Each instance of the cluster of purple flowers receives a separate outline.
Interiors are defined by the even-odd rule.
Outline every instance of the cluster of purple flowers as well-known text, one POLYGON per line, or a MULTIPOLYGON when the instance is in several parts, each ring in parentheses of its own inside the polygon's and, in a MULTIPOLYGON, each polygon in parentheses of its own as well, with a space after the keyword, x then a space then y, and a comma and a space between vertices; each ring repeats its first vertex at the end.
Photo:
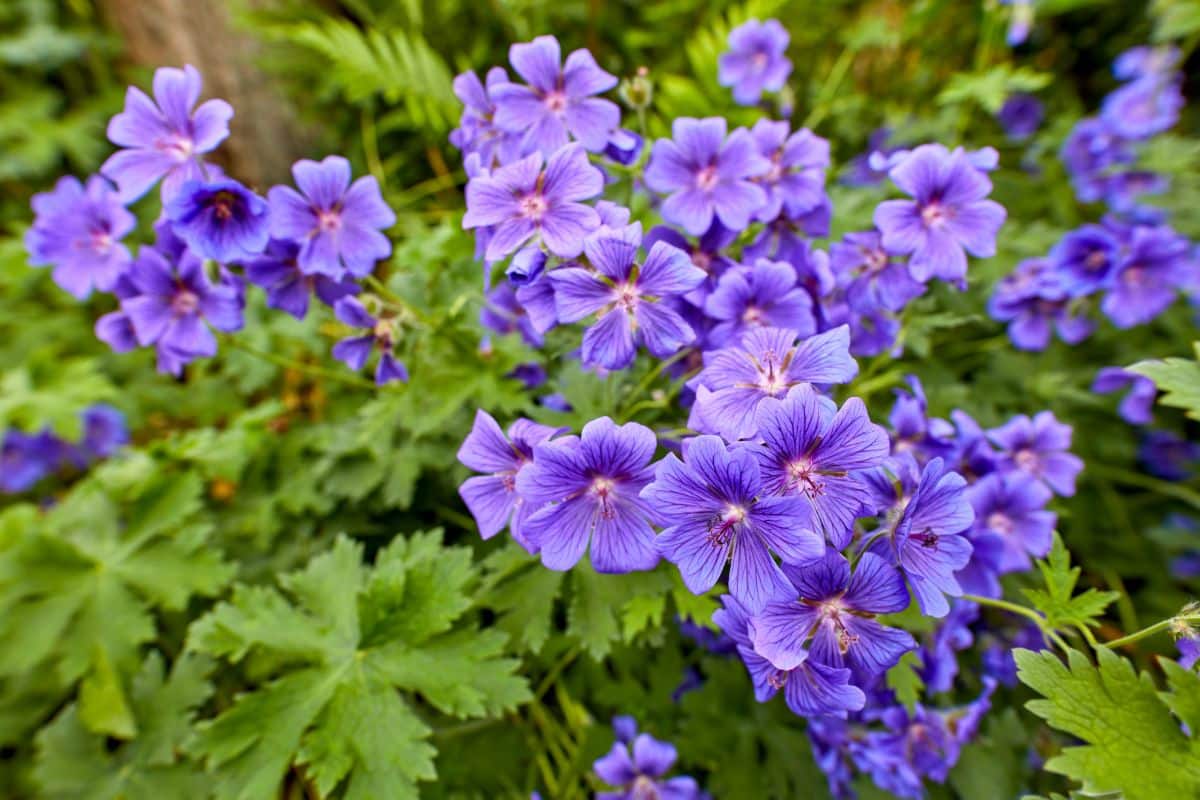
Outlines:
POLYGON ((63 471, 80 471, 97 461, 110 457, 130 440, 124 417, 116 408, 103 404, 96 404, 81 412, 82 435, 77 443, 66 441, 48 428, 34 434, 27 434, 15 429, 8 430, 0 440, 0 493, 15 494, 29 491, 45 478, 63 471))
MULTIPOLYGON (((242 328, 246 280, 265 289, 268 305, 303 319, 313 294, 326 304, 350 303, 377 262, 391 255, 391 244, 382 232, 396 222, 373 176, 352 181, 349 161, 334 155, 319 163, 301 159, 292 169, 298 190, 276 185, 263 198, 204 159, 228 136, 233 110, 224 100, 211 99, 197 105, 202 86, 199 72, 189 65, 182 69, 161 68, 154 74, 153 99, 136 87, 128 88, 125 109, 110 120, 107 137, 119 148, 85 184, 72 177, 62 178, 52 192, 36 195, 32 203, 36 218, 25 239, 33 266, 53 266, 53 280, 80 300, 97 291, 111 293, 120 307, 96 322, 96 335, 118 352, 154 346, 160 371, 180 375, 188 362, 217 354, 215 331, 230 333, 242 328), (162 212, 154 227, 155 241, 134 253, 121 241, 136 228, 136 219, 127 207, 159 184, 162 212)), ((393 317, 338 308, 337 318, 353 327, 371 327, 370 347, 339 344, 334 355, 359 371, 374 348, 380 350, 376 383, 406 379, 405 370, 392 354, 396 331, 393 317)))
MULTIPOLYGON (((557 40, 546 35, 510 49, 512 67, 527 83, 512 83, 503 68, 493 67, 484 83, 473 72, 458 76, 454 86, 466 109, 450 140, 463 151, 469 176, 463 227, 475 230, 488 285, 495 264, 507 260, 504 282, 489 290, 480 321, 499 334, 517 331, 535 348, 555 325, 589 321, 579 355, 586 366, 612 371, 630 366, 640 347, 661 358, 687 347, 699 355, 739 345, 747 332, 778 327, 805 336, 848 326, 854 355, 878 354, 895 344, 899 312, 935 278, 965 286, 967 255, 990 256, 1006 212, 988 197, 995 150, 975 154, 931 144, 891 153, 884 170, 909 199, 887 200, 876 209, 875 230, 849 234, 826 251, 813 247, 812 238, 829 235, 832 207, 824 186, 830 161, 828 142, 806 129, 793 132, 787 122, 762 119, 749 129, 730 130, 722 117, 674 119, 670 136, 645 147, 638 136, 622 127, 618 106, 597 96, 617 83, 585 50, 574 51, 563 63, 557 40), (623 176, 649 195, 665 223, 644 232, 627 209, 603 198, 606 186, 623 176)), ((722 78, 747 103, 780 84, 787 72, 786 34, 776 22, 751 21, 730 34, 731 50, 722 61, 722 78)))
POLYGON ((1136 144, 1174 126, 1183 105, 1177 49, 1137 47, 1121 55, 1114 64, 1114 75, 1128 82, 1105 99, 1101 115, 1080 120, 1064 144, 1061 155, 1080 199, 1086 202, 1104 201, 1110 212, 1099 223, 1087 224, 1066 234, 1045 258, 1027 259, 996 286, 988 311, 995 319, 1008 323, 1009 336, 1020 349, 1043 350, 1055 333, 1068 344, 1079 343, 1094 331, 1093 308, 1098 308, 1116 327, 1124 329, 1150 322, 1170 306, 1181 293, 1191 295, 1196 291, 1197 256, 1191 243, 1167 224, 1162 211, 1139 204, 1140 196, 1165 191, 1166 177, 1136 167, 1136 144))
MULTIPOLYGON (((1056 516, 1046 508, 1054 494, 1070 495, 1082 463, 1068 452, 1072 430, 1047 412, 986 431, 960 411, 949 421, 928 418, 920 382, 899 394, 888 431, 872 422, 860 398, 837 404, 824 389, 852 381, 859 369, 854 356, 885 352, 895 344, 900 312, 935 279, 965 287, 968 258, 993 256, 1005 210, 989 198, 997 153, 928 144, 873 153, 866 166, 907 195, 878 205, 872 230, 850 233, 823 252, 812 241, 829 235, 832 207, 825 188, 830 146, 813 132, 768 119, 731 131, 723 118, 673 119, 670 137, 648 144, 622 127, 619 109, 597 96, 618 83, 584 50, 562 60, 556 39, 543 36, 509 51, 520 85, 497 66, 483 80, 467 72, 454 85, 466 108, 451 141, 463 151, 468 176, 465 228, 474 229, 488 294, 480 322, 497 333, 518 333, 535 348, 554 326, 585 322, 578 359, 597 372, 627 368, 643 349, 685 380, 688 435, 657 461, 658 437, 642 424, 593 418, 577 435, 520 418, 506 431, 481 410, 458 458, 476 473, 459 490, 485 539, 503 530, 550 569, 569 570, 587 556, 596 572, 650 571, 666 559, 697 595, 727 585, 716 621, 720 649, 743 659, 760 702, 781 693, 792 712, 810 719, 819 758, 837 792, 852 763, 882 785, 915 797, 923 777, 942 781, 987 708, 994 681, 1009 679, 1010 666, 1000 656, 981 698, 962 710, 904 709, 886 686, 885 674, 913 652, 931 695, 952 687, 959 652, 983 629, 978 606, 957 598, 965 594, 999 597, 1001 576, 1027 569, 1050 549, 1056 516), (605 198, 606 189, 623 181, 646 194, 663 223, 645 232, 628 209, 605 198), (894 621, 914 600, 920 613, 942 621, 920 641, 894 621), (502 270, 506 279, 490 289, 492 273, 502 270), (871 743, 850 754, 849 741, 871 743)), ((733 33, 719 76, 740 103, 751 104, 787 79, 786 34, 774 21, 749 23, 733 33)), ((619 744, 596 767, 601 777, 634 798, 640 786, 671 797, 655 747, 619 744)), ((995 645, 1019 640, 1020 631, 995 631, 995 645)), ((514 376, 536 386, 545 371, 527 370, 514 376)))
POLYGON ((652 800, 657 797, 663 800, 707 800, 710 796, 700 789, 695 779, 688 776, 663 778, 677 759, 676 748, 669 743, 658 740, 646 733, 639 733, 636 721, 631 716, 616 716, 611 723, 616 739, 609 753, 593 762, 593 770, 600 780, 617 789, 596 793, 596 800, 652 800))

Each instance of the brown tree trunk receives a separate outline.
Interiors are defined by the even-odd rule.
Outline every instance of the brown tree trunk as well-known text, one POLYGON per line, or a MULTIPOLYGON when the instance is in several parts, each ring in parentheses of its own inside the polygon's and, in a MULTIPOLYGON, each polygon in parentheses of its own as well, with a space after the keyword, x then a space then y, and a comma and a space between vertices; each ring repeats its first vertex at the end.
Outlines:
MULTIPOLYGON (((231 103, 235 110, 231 133, 214 158, 235 178, 262 191, 270 184, 289 180, 289 168, 295 159, 304 155, 304 138, 294 114, 282 94, 281 88, 254 64, 261 46, 252 36, 233 27, 227 0, 99 0, 99 5, 110 26, 123 38, 128 59, 143 67, 194 65, 204 78, 203 98, 220 97, 231 103)), ((252 5, 264 0, 251 0, 252 5)))

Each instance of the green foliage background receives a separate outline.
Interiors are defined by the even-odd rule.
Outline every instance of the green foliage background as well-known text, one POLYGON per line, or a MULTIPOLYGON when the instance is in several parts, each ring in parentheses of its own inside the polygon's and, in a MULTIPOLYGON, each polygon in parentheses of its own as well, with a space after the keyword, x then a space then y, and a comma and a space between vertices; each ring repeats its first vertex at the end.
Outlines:
MULTIPOLYGON (((992 284, 1022 258, 1044 254, 1064 232, 1099 214, 1076 203, 1055 152, 1065 133, 1114 86, 1107 69, 1117 52, 1147 41, 1175 41, 1191 52, 1200 36, 1200 3, 1043 0, 1032 44, 1013 53, 1003 43, 1009 10, 992 0, 667 2, 298 0, 233 7, 239 26, 265 43, 263 67, 280 81, 314 139, 313 157, 340 151, 377 176, 399 217, 384 285, 408 309, 402 351, 414 378, 406 388, 377 390, 327 358, 339 326, 318 314, 301 323, 267 309, 252 291, 245 331, 223 339, 220 357, 194 365, 180 383, 155 373, 149 353, 114 356, 91 333, 105 299, 77 304, 26 262, 21 237, 30 220, 27 199, 63 173, 90 174, 110 151, 102 133, 128 81, 146 85, 150 70, 131 66, 90 0, 13 0, 0 13, 0 426, 75 435, 83 407, 109 401, 128 415, 136 444, 120 457, 29 497, 0 500, 0 794, 21 798, 519 797, 580 798, 596 788, 589 764, 610 746, 609 716, 634 712, 645 730, 678 743, 682 765, 718 798, 823 797, 802 724, 779 703, 755 704, 743 668, 684 644, 673 618, 708 621, 715 599, 689 595, 671 569, 624 576, 547 572, 502 537, 484 544, 454 491, 466 473, 453 456, 478 406, 504 421, 519 414, 575 428, 598 414, 676 427, 670 383, 647 362, 602 381, 563 363, 579 332, 558 330, 540 353, 507 336, 479 348, 480 274, 470 235, 460 231, 462 169, 445 139, 459 113, 449 82, 456 71, 505 63, 508 43, 553 31, 568 49, 587 45, 606 69, 626 76, 647 65, 656 90, 649 131, 662 135, 674 116, 726 114, 735 125, 755 119, 716 85, 716 60, 729 29, 749 17, 778 16, 791 31, 795 120, 831 140, 836 165, 861 152, 871 130, 888 123, 899 141, 998 146, 1003 156, 994 196, 1010 210, 996 258, 972 264, 968 293, 939 289, 907 310, 904 357, 867 359, 849 393, 864 397, 879 420, 906 373, 922 377, 935 415, 962 407, 987 426, 1046 408, 1077 427, 1075 451, 1088 462, 1077 497, 1057 503, 1061 536, 1081 568, 1077 588, 1116 593, 1082 615, 1106 639, 1176 613, 1197 587, 1171 578, 1166 560, 1197 541, 1163 523, 1168 512, 1200 510, 1200 485, 1158 481, 1136 466, 1137 436, 1089 386, 1098 367, 1171 357, 1193 359, 1194 315, 1181 306, 1149 326, 1118 334, 1110 325, 1082 346, 1019 354, 983 309, 992 284), (1011 90, 1036 90, 1048 106, 1047 124, 1029 144, 1009 145, 991 115, 1011 90), (551 413, 505 373, 522 361, 541 361, 576 410, 551 413), (707 682, 677 703, 670 698, 686 667, 700 667, 707 682)), ((1030 691, 999 695, 983 735, 933 797, 1011 798, 1023 792, 1067 791, 1071 783, 1027 764, 1028 745, 1051 757, 1064 743, 1021 708, 1030 691)), ((1170 673, 1172 697, 1191 697, 1184 714, 1145 682, 1166 683, 1152 655, 1174 653, 1165 633, 1123 651, 1133 662, 1072 663, 1068 678, 1032 655, 1021 663, 1042 695, 1068 685, 1101 710, 1092 672, 1136 686, 1160 728, 1168 706, 1197 730, 1195 677, 1170 673)), ((1174 189, 1161 200, 1181 233, 1200 238, 1200 146, 1191 109, 1175 131, 1154 141, 1146 161, 1171 175, 1174 189)), ((865 227, 884 191, 831 185, 837 234, 865 227)), ((1048 768, 1101 788, 1129 777, 1088 771, 1092 759, 1123 770, 1106 739, 1092 755, 1069 750, 1048 768)), ((1176 405, 1196 407, 1195 361, 1176 362, 1176 405)), ((1054 697, 1030 710, 1085 742, 1054 697)), ((1194 434, 1182 410, 1156 408, 1159 426, 1194 434)), ((1054 593, 1054 579, 1030 574, 1006 587, 1054 593)), ((239 108, 234 124, 253 124, 254 108, 239 108)), ((1196 745, 1159 730, 1183 754, 1196 745)), ((1180 773, 1181 792, 1200 780, 1180 773)))

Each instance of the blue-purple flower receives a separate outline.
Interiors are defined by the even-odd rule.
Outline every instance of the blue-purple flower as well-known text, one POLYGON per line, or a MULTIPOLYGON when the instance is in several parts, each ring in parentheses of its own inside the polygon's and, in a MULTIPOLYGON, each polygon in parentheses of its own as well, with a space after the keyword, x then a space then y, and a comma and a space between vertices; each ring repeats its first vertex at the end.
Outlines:
POLYGON ((725 272, 718 281, 716 287, 705 301, 704 312, 716 322, 710 338, 717 344, 725 344, 735 340, 751 329, 768 327, 792 329, 802 336, 812 335, 816 329, 812 297, 807 290, 799 285, 797 271, 791 264, 760 258, 751 266, 737 266, 725 272))
POLYGON ((1074 494, 1076 477, 1083 468, 1083 461, 1068 451, 1071 445, 1072 426, 1057 421, 1052 411, 1042 411, 1032 418, 1022 415, 1015 417, 1005 424, 988 432, 989 438, 1002 452, 1000 466, 1005 469, 1015 469, 1026 473, 1043 482, 1057 494, 1068 497, 1074 494))
POLYGON ((681 227, 693 236, 699 236, 709 229, 715 217, 726 227, 735 231, 744 230, 755 212, 766 202, 766 192, 751 180, 769 170, 769 162, 759 154, 753 138, 747 130, 739 128, 726 137, 727 125, 725 118, 715 117, 700 119, 684 117, 675 119, 672 124, 672 139, 659 139, 654 144, 644 177, 647 188, 669 196, 663 201, 662 215, 667 222, 681 227))
POLYGON ((1127 250, 1118 264, 1109 289, 1101 301, 1100 308, 1118 328, 1124 329, 1149 322, 1161 313, 1173 302, 1180 287, 1191 277, 1190 273, 1195 267, 1188 241, 1167 226, 1149 227, 1138 226, 1133 229, 1127 250))
POLYGON ((740 105, 753 105, 758 103, 764 91, 777 92, 783 89, 793 65, 785 54, 791 37, 777 19, 762 21, 751 19, 731 31, 728 38, 729 51, 722 54, 718 61, 718 79, 721 86, 732 87, 734 98, 740 105))
POLYGON ((262 254, 243 263, 245 277, 250 282, 266 290, 268 306, 285 312, 300 320, 306 316, 310 303, 310 298, 314 294, 325 304, 332 307, 337 301, 345 297, 358 294, 360 286, 348 278, 334 279, 320 273, 308 274, 301 270, 298 261, 301 246, 290 240, 273 240, 269 241, 262 254))
POLYGON ((825 545, 814 529, 808 504, 800 498, 765 496, 757 459, 746 449, 729 449, 717 436, 701 436, 688 440, 682 461, 671 453, 658 463, 654 479, 641 494, 665 528, 654 543, 661 555, 677 565, 688 589, 699 595, 711 589, 721 577, 726 563, 731 561, 729 583, 731 594, 754 613, 773 598, 789 594, 791 585, 772 556, 773 551, 789 563, 803 563, 821 557, 825 545))
POLYGON ((869 552, 861 555, 852 574, 849 561, 831 548, 821 560, 803 567, 785 565, 784 570, 794 586, 797 596, 785 601, 771 601, 752 619, 752 638, 755 651, 780 669, 792 670, 808 659, 836 668, 849 667, 857 680, 865 684, 894 665, 904 653, 914 649, 917 645, 909 633, 882 625, 874 617, 879 614, 897 613, 908 607, 910 600, 902 576, 881 557, 869 552))
POLYGON ((1153 420, 1152 408, 1157 392, 1155 384, 1149 379, 1118 367, 1105 367, 1098 371, 1091 388, 1093 392, 1105 394, 1128 389, 1129 391, 1119 403, 1118 412, 1122 419, 1134 425, 1147 425, 1153 420))
POLYGON ((129 434, 124 415, 118 409, 106 404, 96 404, 84 410, 81 415, 83 432, 78 448, 85 461, 92 461, 110 457, 129 442, 129 434))
POLYGON ((1117 266, 1120 250, 1120 242, 1110 229, 1102 225, 1088 224, 1070 232, 1053 248, 1050 254, 1056 272, 1070 295, 1075 296, 1086 295, 1104 288, 1110 283, 1117 266))
POLYGON ((1045 508, 1052 496, 1050 489, 1030 475, 1020 471, 989 474, 967 489, 967 495, 976 515, 972 537, 977 543, 980 536, 988 536, 998 540, 1000 557, 996 566, 1000 574, 1028 570, 1032 563, 1030 557, 1043 558, 1050 550, 1057 516, 1045 508))
POLYGON ((564 258, 573 258, 582 252, 584 239, 601 225, 596 210, 579 202, 596 197, 603 189, 603 174, 588 163, 586 151, 578 144, 570 144, 554 152, 542 171, 543 158, 540 152, 499 168, 490 174, 472 178, 466 189, 467 209, 462 225, 466 229, 484 226, 495 226, 484 257, 491 262, 510 254, 537 233, 549 251, 564 258))
POLYGON ((523 524, 537 508, 524 501, 516 487, 517 475, 532 463, 534 448, 557 434, 562 430, 538 424, 526 419, 518 419, 509 427, 507 438, 493 417, 481 410, 477 410, 473 427, 457 453, 458 460, 472 470, 485 474, 468 478, 459 488, 460 495, 475 519, 482 539, 490 539, 506 527, 510 529, 514 539, 531 553, 537 550, 523 533, 523 524))
POLYGON ((450 142, 462 151, 464 155, 477 154, 483 167, 489 168, 496 164, 506 164, 521 156, 521 141, 523 132, 513 132, 502 129, 495 123, 496 105, 490 94, 496 87, 509 82, 507 72, 502 67, 494 67, 487 72, 485 87, 473 70, 457 75, 453 82, 454 93, 464 105, 459 127, 450 133, 450 142))
POLYGON ((512 44, 508 53, 514 69, 529 85, 506 82, 489 85, 488 96, 495 106, 494 123, 506 131, 523 134, 522 149, 526 152, 537 150, 547 158, 569 142, 569 133, 589 151, 598 152, 604 149, 611 133, 620 123, 620 111, 614 102, 594 97, 617 86, 617 78, 601 69, 587 49, 574 50, 562 64, 560 45, 554 36, 538 36, 532 42, 512 44))
POLYGON ((214 150, 229 134, 228 124, 233 115, 233 108, 223 100, 211 99, 196 107, 202 84, 200 73, 189 64, 182 69, 162 67, 155 72, 153 83, 154 101, 135 86, 127 89, 125 109, 110 120, 107 131, 108 138, 122 149, 113 154, 101 168, 101 173, 117 184, 121 201, 130 202, 139 198, 161 179, 163 200, 168 201, 185 181, 204 179, 201 156, 214 150))
POLYGON ((121 299, 121 311, 128 320, 139 346, 155 345, 159 350, 159 370, 178 374, 187 362, 197 357, 211 357, 217 353, 217 342, 208 326, 224 332, 234 332, 242 327, 243 297, 237 282, 222 280, 215 284, 205 274, 203 262, 191 252, 185 252, 175 264, 155 248, 143 247, 128 274, 129 295, 121 299))
POLYGON ((690 303, 702 309, 705 301, 715 288, 720 277, 736 264, 724 251, 736 240, 737 233, 722 226, 719 221, 714 221, 713 225, 704 233, 694 245, 676 230, 665 226, 655 226, 646 235, 642 245, 648 250, 660 241, 673 246, 688 254, 692 263, 706 274, 706 280, 684 296, 690 303))
POLYGON ((792 387, 803 383, 826 384, 846 383, 858 373, 858 365, 849 353, 849 329, 843 326, 809 337, 798 344, 795 330, 771 328, 755 329, 744 335, 737 345, 703 353, 703 370, 692 380, 698 394, 688 424, 693 430, 718 433, 731 441, 752 436, 758 430, 754 415, 760 403, 768 397, 784 397, 792 387))
POLYGON ((913 277, 922 282, 934 277, 957 283, 965 282, 967 263, 964 250, 977 257, 989 257, 995 254, 995 237, 1006 217, 1005 208, 987 198, 993 187, 986 175, 970 163, 966 154, 960 149, 950 152, 940 145, 924 145, 915 149, 888 172, 893 182, 914 199, 885 201, 876 208, 874 220, 882 235, 883 247, 896 254, 910 254, 909 266, 913 277))
POLYGON ((1147 139, 1174 126, 1185 103, 1179 80, 1147 77, 1129 83, 1106 96, 1102 105, 1101 120, 1117 136, 1133 141, 1147 139))
POLYGON ((869 313, 877 310, 898 311, 925 291, 925 286, 911 277, 907 264, 894 258, 882 245, 880 234, 876 231, 847 233, 841 241, 832 243, 829 252, 831 267, 844 289, 847 303, 856 311, 869 313))
POLYGON ((620 787, 619 791, 605 791, 596 793, 596 800, 701 800, 705 796, 693 778, 686 776, 663 779, 676 760, 677 752, 673 745, 656 739, 645 733, 638 733, 634 721, 628 717, 614 719, 613 725, 617 740, 609 752, 594 762, 593 770, 602 781, 611 786, 620 787))
POLYGON ((262 252, 268 243, 270 223, 267 202, 235 180, 223 178, 206 182, 191 180, 184 183, 176 194, 165 204, 164 214, 175 232, 197 256, 224 263, 252 257, 262 252))
POLYGON ((580 437, 564 437, 535 446, 532 467, 519 471, 515 487, 520 496, 538 510, 522 523, 525 537, 540 552, 543 565, 555 570, 568 570, 582 558, 591 541, 591 563, 597 572, 618 573, 652 569, 658 562, 648 504, 638 495, 652 480, 653 468, 649 465, 657 444, 652 430, 633 422, 619 426, 606 416, 585 424, 580 437))
POLYGON ((1040 351, 1047 347, 1054 331, 1067 343, 1074 344, 1086 339, 1095 327, 1087 317, 1077 311, 1064 285, 1062 276, 1053 269, 1050 259, 1035 258, 1021 261, 1015 270, 998 283, 988 303, 988 314, 996 320, 1008 323, 1008 334, 1015 346, 1023 350, 1040 351))
POLYGON ((972 551, 971 544, 963 534, 974 520, 974 512, 965 495, 966 483, 962 476, 946 468, 942 458, 934 458, 925 465, 915 490, 892 531, 891 544, 895 560, 907 577, 923 613, 935 617, 944 617, 950 608, 945 595, 958 596, 963 593, 954 573, 967 565, 972 551))
POLYGON ((405 365, 394 356, 395 336, 395 320, 372 315, 355 296, 347 296, 335 302, 334 313, 339 321, 352 328, 366 329, 368 334, 346 337, 332 347, 332 355, 356 372, 363 369, 375 349, 380 353, 374 377, 376 385, 382 385, 394 381, 406 382, 409 376, 405 365))
POLYGON ((695 266, 683 251, 663 242, 656 242, 641 265, 636 264, 637 242, 613 237, 588 238, 583 248, 595 272, 577 266, 555 269, 547 276, 554 288, 557 316, 561 323, 574 322, 598 312, 598 321, 586 330, 583 337, 582 359, 585 364, 595 364, 610 369, 621 369, 633 362, 639 342, 652 354, 659 358, 669 357, 695 338, 695 333, 683 318, 663 300, 683 294, 698 286, 706 275, 695 266))
POLYGON ((1041 124, 1044 114, 1043 104, 1033 95, 1025 93, 1016 93, 1008 97, 997 113, 997 119, 1011 140, 1020 141, 1026 139, 1034 134, 1041 124))
POLYGON ((825 198, 824 184, 830 161, 830 143, 806 128, 791 134, 787 122, 762 119, 750 130, 759 152, 768 162, 767 170, 755 181, 766 191, 766 201, 755 214, 755 219, 766 222, 775 219, 784 211, 792 219, 814 210, 825 198))
POLYGON ((391 243, 382 232, 396 223, 395 215, 383 200, 375 176, 362 176, 352 183, 350 162, 341 156, 330 156, 319 162, 303 159, 293 164, 292 173, 300 192, 287 186, 275 186, 268 193, 271 220, 270 235, 278 239, 290 239, 302 245, 297 262, 305 274, 322 274, 338 280, 347 272, 354 277, 365 277, 374 269, 375 263, 391 254, 391 243))
POLYGON ((131 262, 130 251, 120 241, 136 226, 136 219, 122 204, 117 194, 104 177, 91 176, 84 187, 77 178, 67 176, 60 179, 52 192, 35 194, 31 202, 36 217, 24 240, 33 266, 53 265, 53 280, 63 289, 79 299, 86 299, 93 290, 110 291, 131 262))
POLYGON ((762 444, 753 451, 758 458, 765 488, 778 494, 800 496, 808 502, 819 529, 836 548, 842 549, 849 543, 854 522, 867 505, 867 490, 856 476, 858 472, 880 466, 889 453, 888 435, 880 426, 872 424, 860 398, 850 398, 839 410, 828 400, 818 395, 809 383, 792 388, 784 399, 765 398, 756 409, 756 425, 762 444))

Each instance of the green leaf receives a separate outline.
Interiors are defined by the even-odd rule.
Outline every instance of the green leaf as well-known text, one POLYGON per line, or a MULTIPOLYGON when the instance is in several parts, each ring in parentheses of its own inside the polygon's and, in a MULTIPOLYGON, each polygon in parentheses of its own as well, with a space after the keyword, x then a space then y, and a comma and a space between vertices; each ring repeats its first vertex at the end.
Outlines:
POLYGON ((919 659, 916 653, 911 651, 904 654, 901 658, 886 674, 886 685, 895 692, 897 700, 911 710, 920 701, 924 684, 917 670, 919 663, 919 659))
POLYGON ((469 549, 443 547, 440 530, 394 539, 370 568, 362 564, 362 547, 342 536, 330 551, 313 558, 305 568, 279 578, 283 592, 264 587, 238 587, 231 598, 191 625, 188 649, 269 668, 276 677, 241 696, 217 718, 202 723, 192 749, 213 771, 220 796, 248 800, 275 797, 281 780, 291 765, 303 765, 323 796, 343 785, 346 798, 417 798, 417 782, 434 779, 434 750, 426 740, 432 731, 411 705, 414 695, 445 714, 457 717, 493 717, 515 708, 530 697, 525 681, 514 674, 520 662, 503 656, 505 634, 459 621, 471 604, 472 568, 469 549))
MULTIPOLYGON (((1139 362, 1127 367, 1128 371, 1138 374, 1151 380, 1164 395, 1158 400, 1160 404, 1184 409, 1190 418, 1200 420, 1200 361, 1175 357, 1161 360, 1148 360, 1139 362)), ((1192 344, 1200 359, 1200 341, 1192 344)))
POLYGON ((156 652, 151 652, 132 681, 129 710, 139 732, 135 739, 116 748, 107 747, 104 737, 93 734, 83 723, 81 706, 70 705, 37 734, 34 778, 46 796, 60 798, 88 798, 92 800, 154 800, 171 797, 204 797, 207 790, 207 779, 197 765, 180 758, 180 751, 189 734, 194 711, 210 696, 212 688, 207 679, 212 666, 210 659, 185 655, 176 662, 168 676, 164 676, 163 658, 156 652))
POLYGON ((621 623, 624 610, 635 602, 643 606, 648 602, 646 596, 664 596, 670 587, 670 580, 663 571, 633 573, 617 575, 596 573, 590 564, 581 563, 572 570, 572 594, 568 611, 568 633, 577 639, 593 659, 600 660, 607 656, 615 642, 621 639, 621 623))
POLYGON ((1045 615, 1048 624, 1057 630, 1073 626, 1087 626, 1094 627, 1099 624, 1097 619, 1111 603, 1118 599, 1119 593, 1089 589, 1078 595, 1073 595, 1081 570, 1071 566, 1070 556, 1059 535, 1055 533, 1053 546, 1046 559, 1036 562, 1046 584, 1046 589, 1023 589, 1024 593, 1036 609, 1045 615))
POLYGON ((1000 64, 979 73, 959 73, 952 76, 948 84, 937 96, 937 104, 944 105, 967 103, 977 104, 990 114, 996 113, 1011 94, 1019 92, 1032 92, 1043 88, 1050 83, 1053 75, 1034 71, 1027 67, 1014 68, 1008 64, 1000 64))
POLYGON ((1067 665, 1051 652, 1015 651, 1019 679, 1044 697, 1027 702, 1027 708, 1054 728, 1083 741, 1084 745, 1067 747, 1046 762, 1046 769, 1081 782, 1084 793, 1123 792, 1127 800, 1159 800, 1165 797, 1200 797, 1200 742, 1184 733, 1171 708, 1195 708, 1200 681, 1185 682, 1173 672, 1171 691, 1164 702, 1149 675, 1136 673, 1131 663, 1105 648, 1097 650, 1098 666, 1093 666, 1081 652, 1069 651, 1067 665))

